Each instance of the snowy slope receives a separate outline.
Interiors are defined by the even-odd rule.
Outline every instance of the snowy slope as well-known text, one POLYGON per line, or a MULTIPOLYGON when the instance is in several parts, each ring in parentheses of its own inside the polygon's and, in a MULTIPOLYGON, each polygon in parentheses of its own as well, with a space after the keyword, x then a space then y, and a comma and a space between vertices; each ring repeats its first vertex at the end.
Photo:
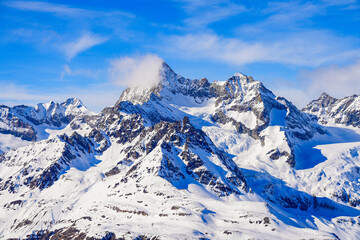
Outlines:
POLYGON ((20 141, 24 145, 28 141, 32 141, 46 139, 49 135, 45 129, 57 129, 65 127, 72 120, 77 116, 84 114, 94 114, 87 109, 79 99, 75 98, 71 98, 60 104, 52 102, 44 103, 40 103, 33 107, 21 105, 12 107, 1 105, 0 108, 0 151, 3 151, 19 146, 20 141), (9 138, 14 139, 14 141, 8 141, 9 138), (4 135, 11 135, 14 137, 8 136, 4 135))
MULTIPOLYGON (((49 138, 22 146, 22 142, 13 142, 19 146, 0 155, 0 238, 43 239, 268 239, 360 239, 360 181, 360 130, 353 128, 324 126, 317 124, 317 118, 298 109, 286 99, 276 96, 261 83, 243 74, 237 73, 224 82, 209 83, 206 79, 196 80, 186 79, 175 73, 164 63, 159 75, 159 83, 151 88, 127 88, 113 107, 105 108, 100 114, 85 114, 81 108, 65 127, 48 130, 49 138)), ((50 116, 39 110, 38 115, 31 115, 35 119, 39 116, 50 116)), ((4 139, 4 145, 12 139, 4 139)), ((75 101, 66 101, 70 106, 75 101)), ((49 104, 43 108, 49 109, 49 104)))
POLYGON ((9 134, 1 134, 0 132, 0 154, 1 154, 13 148, 24 146, 30 143, 30 142, 26 140, 22 140, 22 139, 9 134))
POLYGON ((316 116, 321 124, 342 124, 347 126, 360 127, 360 96, 356 95, 345 97, 341 99, 337 99, 332 97, 325 93, 323 93, 318 99, 314 100, 307 105, 303 110, 303 111, 316 116))

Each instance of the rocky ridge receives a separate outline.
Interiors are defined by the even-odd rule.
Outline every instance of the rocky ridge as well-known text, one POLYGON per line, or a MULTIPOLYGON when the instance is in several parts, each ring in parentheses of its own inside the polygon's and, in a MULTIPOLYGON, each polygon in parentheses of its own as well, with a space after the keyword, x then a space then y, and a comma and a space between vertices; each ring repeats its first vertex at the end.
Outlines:
POLYGON ((27 141, 35 141, 41 139, 38 126, 44 125, 52 127, 60 127, 68 124, 77 116, 83 114, 89 114, 91 113, 78 98, 71 98, 60 104, 52 102, 44 103, 40 103, 33 107, 22 105, 12 107, 4 106, 5 105, 0 106, 0 133, 5 134, 9 134, 27 141))
POLYGON ((43 106, 46 111, 40 110, 10 111, 34 125, 39 122, 54 126, 63 120, 55 116, 70 116, 59 125, 69 123, 66 127, 58 130, 47 139, 7 151, 0 156, 0 194, 2 201, 0 211, 0 237, 13 237, 27 239, 54 239, 58 238, 99 239, 234 239, 266 236, 270 239, 278 239, 281 234, 284 239, 295 238, 301 233, 306 238, 360 237, 360 224, 358 204, 360 197, 349 188, 360 189, 360 184, 349 176, 357 171, 355 167, 358 150, 355 145, 349 152, 338 151, 336 158, 324 151, 328 161, 305 165, 306 160, 297 151, 316 140, 331 137, 334 133, 319 124, 313 115, 302 112, 284 98, 277 97, 260 82, 238 72, 225 81, 209 83, 208 79, 190 80, 176 74, 164 63, 159 76, 159 83, 151 88, 127 88, 113 107, 105 108, 100 114, 83 114, 82 109, 65 107, 76 102, 70 100, 56 107, 43 106), (338 175, 332 172, 333 168, 341 169, 342 160, 347 160, 350 168, 342 168, 338 175), (345 180, 328 179, 339 175, 345 180), (339 195, 342 188, 347 195, 339 195), (312 182, 315 177, 319 184, 312 182))
POLYGON ((326 93, 323 93, 318 99, 314 100, 307 105, 303 110, 305 112, 314 115, 318 118, 319 123, 324 124, 343 124, 348 126, 359 127, 360 125, 360 117, 359 119, 360 111, 360 96, 356 95, 345 97, 341 99, 337 99, 330 96, 326 93))
MULTIPOLYGON (((282 126, 286 134, 287 140, 290 150, 296 139, 307 140, 318 134, 325 134, 325 131, 314 121, 314 117, 298 110, 292 103, 281 97, 277 97, 260 82, 240 73, 236 73, 225 82, 215 82, 210 84, 206 78, 199 80, 194 80, 186 79, 176 74, 169 66, 164 63, 160 76, 160 81, 155 87, 143 89, 139 88, 126 88, 115 106, 117 110, 129 113, 140 113, 153 124, 162 120, 169 121, 180 120, 184 115, 184 111, 175 106, 182 104, 187 101, 193 102, 194 106, 199 105, 206 105, 208 112, 200 114, 209 116, 210 121, 224 125, 229 124, 233 126, 239 134, 244 133, 256 139, 264 140, 261 136, 261 131, 274 124, 282 126)), ((288 163, 293 166, 295 165, 295 159, 293 149, 285 154, 289 156, 288 163)))

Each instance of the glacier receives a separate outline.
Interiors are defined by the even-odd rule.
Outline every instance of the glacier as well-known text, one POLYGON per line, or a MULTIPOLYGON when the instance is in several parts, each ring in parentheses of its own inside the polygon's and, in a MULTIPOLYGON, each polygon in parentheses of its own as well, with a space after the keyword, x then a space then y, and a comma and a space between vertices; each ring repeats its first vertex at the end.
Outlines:
POLYGON ((177 74, 164 62, 159 72, 159 82, 153 87, 130 87, 125 89, 114 106, 108 107, 99 113, 90 112, 78 99, 70 99, 60 104, 52 102, 35 106, 0 107, 0 238, 9 239, 235 239, 360 239, 360 128, 357 120, 360 115, 357 96, 337 100, 325 94, 301 110, 286 99, 275 95, 260 82, 242 73, 236 73, 227 80, 210 82, 206 79, 188 79, 177 74))

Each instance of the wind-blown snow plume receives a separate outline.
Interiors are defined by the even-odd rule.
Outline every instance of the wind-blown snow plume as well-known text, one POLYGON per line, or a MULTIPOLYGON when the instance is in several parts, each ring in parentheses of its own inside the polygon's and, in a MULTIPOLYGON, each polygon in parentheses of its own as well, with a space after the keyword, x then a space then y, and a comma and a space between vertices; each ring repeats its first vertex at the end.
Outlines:
POLYGON ((111 62, 111 66, 109 70, 110 80, 116 84, 121 86, 138 87, 151 87, 157 84, 160 80, 160 71, 162 66, 163 60, 157 56, 149 54, 144 56, 138 57, 126 57, 115 59, 111 62))
MULTIPOLYGON (((134 239, 296 239, 300 236, 305 239, 360 239, 360 133, 360 97, 350 97, 340 101, 325 95, 310 103, 305 114, 284 98, 276 96, 260 82, 240 73, 235 74, 225 81, 210 82, 206 79, 188 79, 177 74, 158 57, 151 55, 137 58, 114 59, 111 70, 116 83, 146 86, 160 80, 159 84, 152 89, 126 88, 113 107, 107 107, 99 114, 90 113, 78 99, 72 98, 60 104, 52 102, 29 107, 23 105, 12 107, 0 106, 0 175, 0 239, 115 239, 119 238, 134 239), (331 126, 319 125, 315 116, 325 116, 331 126), (352 128, 343 127, 344 122, 352 128), (331 114, 326 115, 331 107, 331 114)), ((66 64, 63 71, 73 76, 77 70, 66 64)), ((96 101, 109 97, 105 91, 96 101)))

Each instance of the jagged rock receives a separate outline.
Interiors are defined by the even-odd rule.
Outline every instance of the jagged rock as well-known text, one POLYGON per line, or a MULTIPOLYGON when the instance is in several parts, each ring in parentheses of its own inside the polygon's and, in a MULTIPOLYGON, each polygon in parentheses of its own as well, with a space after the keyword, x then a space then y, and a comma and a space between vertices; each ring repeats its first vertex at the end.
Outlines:
POLYGON ((325 125, 329 123, 342 124, 350 126, 359 127, 360 125, 360 111, 359 106, 360 100, 360 96, 356 95, 345 97, 341 99, 337 99, 332 97, 325 93, 323 93, 318 99, 314 100, 307 105, 303 110, 305 112, 316 116, 320 124, 325 124, 325 125))
POLYGON ((40 125, 46 125, 56 127, 60 127, 71 122, 76 116, 83 114, 89 114, 91 113, 78 98, 71 98, 60 104, 52 102, 39 104, 33 107, 22 105, 15 106, 11 108, 3 105, 0 106, 0 133, 9 134, 27 141, 33 141, 41 139, 41 134, 35 129, 40 125))
POLYGON ((0 182, 0 190, 7 190, 12 193, 15 193, 22 186, 26 186, 31 189, 38 188, 42 190, 53 185, 59 178, 60 175, 70 168, 75 160, 84 156, 95 154, 94 147, 94 143, 75 132, 70 136, 64 134, 55 138, 33 143, 28 146, 12 150, 4 154, 0 158, 0 162, 9 167, 16 166, 21 167, 15 179, 11 176, 0 182))
MULTIPOLYGON (((86 114, 75 99, 59 104, 52 103, 39 105, 32 110, 28 107, 1 108, 4 119, 20 130, 37 138, 38 123, 65 127, 51 132, 53 137, 7 151, 0 157, 0 199, 5 199, 1 205, 0 235, 30 239, 184 239, 188 238, 219 239, 229 236, 235 239, 247 237, 259 238, 258 232, 271 237, 280 237, 282 227, 297 237, 301 233, 304 238, 329 238, 331 229, 352 229, 341 233, 355 240, 360 234, 356 227, 360 222, 357 218, 360 199, 358 192, 360 171, 355 165, 360 150, 354 147, 336 155, 338 160, 321 169, 318 165, 309 169, 299 169, 294 167, 304 159, 298 158, 296 151, 301 144, 311 142, 315 136, 328 134, 325 127, 320 126, 313 115, 301 111, 283 97, 277 97, 260 82, 237 72, 226 81, 210 83, 206 78, 191 80, 177 75, 164 63, 161 69, 159 82, 151 88, 127 88, 114 106, 105 108, 100 114, 86 114), (348 219, 338 222, 336 218, 345 214, 348 219), (348 161, 349 167, 342 166, 340 161, 348 161), (252 232, 251 224, 257 224, 256 232, 252 232), (326 232, 322 231, 324 223, 322 219, 326 219, 326 232), (315 177, 320 184, 311 184, 315 177), (329 216, 322 213, 328 210, 332 212, 329 216)), ((323 105, 337 103, 333 98, 324 97, 323 105)))

